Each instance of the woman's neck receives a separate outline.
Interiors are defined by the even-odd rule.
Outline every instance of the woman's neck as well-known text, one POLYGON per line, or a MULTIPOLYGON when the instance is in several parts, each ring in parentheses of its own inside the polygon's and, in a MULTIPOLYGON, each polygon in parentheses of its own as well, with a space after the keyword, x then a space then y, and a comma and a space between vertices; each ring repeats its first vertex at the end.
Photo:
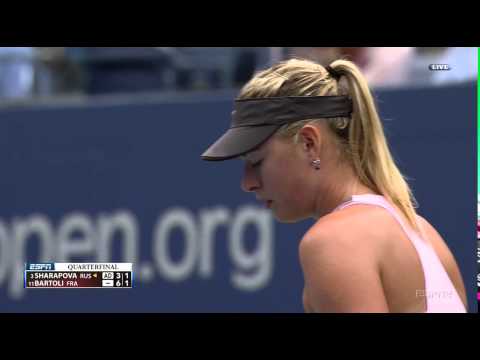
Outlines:
POLYGON ((336 174, 332 174, 331 186, 328 186, 328 191, 318 191, 315 202, 315 208, 313 217, 317 219, 330 213, 341 204, 347 201, 351 200, 352 196, 366 194, 379 194, 377 192, 362 183, 358 177, 353 171, 352 169, 345 169, 336 174), (344 181, 340 184, 334 179, 344 179, 344 181))

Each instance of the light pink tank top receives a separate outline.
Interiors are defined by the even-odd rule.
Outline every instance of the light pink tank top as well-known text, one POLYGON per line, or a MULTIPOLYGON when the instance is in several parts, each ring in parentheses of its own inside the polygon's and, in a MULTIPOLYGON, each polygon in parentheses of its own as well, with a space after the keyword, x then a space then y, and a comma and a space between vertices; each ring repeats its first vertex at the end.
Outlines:
POLYGON ((425 283, 425 289, 419 289, 417 295, 426 298, 427 309, 426 313, 465 313, 466 309, 446 271, 440 261, 428 239, 420 237, 410 226, 406 226, 394 207, 382 196, 370 194, 365 194, 361 195, 353 195, 352 199, 339 205, 332 211, 337 211, 352 205, 359 204, 367 204, 381 207, 387 210, 395 219, 400 225, 414 246, 419 256, 424 273, 425 283))

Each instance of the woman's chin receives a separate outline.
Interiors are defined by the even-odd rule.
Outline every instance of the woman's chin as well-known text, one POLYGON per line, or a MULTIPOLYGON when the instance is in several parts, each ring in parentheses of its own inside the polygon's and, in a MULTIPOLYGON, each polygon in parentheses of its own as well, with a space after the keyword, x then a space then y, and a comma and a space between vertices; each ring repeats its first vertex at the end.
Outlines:
POLYGON ((295 223, 300 221, 304 219, 303 217, 293 214, 287 214, 279 212, 272 210, 272 214, 273 216, 276 220, 277 221, 281 223, 295 223))

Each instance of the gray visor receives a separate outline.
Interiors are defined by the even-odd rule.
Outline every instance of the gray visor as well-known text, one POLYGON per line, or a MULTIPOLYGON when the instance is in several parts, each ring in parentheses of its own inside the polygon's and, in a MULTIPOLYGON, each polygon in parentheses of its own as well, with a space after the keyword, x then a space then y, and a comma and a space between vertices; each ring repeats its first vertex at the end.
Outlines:
POLYGON ((279 128, 285 124, 308 119, 340 117, 350 117, 352 110, 352 100, 346 96, 316 96, 314 97, 279 97, 244 99, 235 101, 235 109, 232 113, 232 122, 230 128, 201 155, 203 160, 216 161, 228 160, 245 154, 255 149, 271 137, 279 128))

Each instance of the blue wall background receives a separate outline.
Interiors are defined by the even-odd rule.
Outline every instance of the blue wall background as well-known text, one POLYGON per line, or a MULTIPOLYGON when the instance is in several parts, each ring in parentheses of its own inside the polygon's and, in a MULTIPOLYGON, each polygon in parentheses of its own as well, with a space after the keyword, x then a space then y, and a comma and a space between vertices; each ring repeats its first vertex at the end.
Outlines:
MULTIPOLYGON (((298 261, 298 242, 312 221, 292 225, 279 224, 247 194, 240 191, 241 161, 210 163, 200 161, 200 154, 228 126, 234 92, 219 95, 190 97, 160 101, 150 99, 136 100, 126 104, 97 100, 85 103, 0 110, 0 312, 224 312, 302 312, 303 279, 298 261), (51 289, 23 289, 23 262, 48 261, 133 261, 135 268, 135 289, 51 289), (216 220, 220 224, 215 227, 208 226, 216 220)), ((476 196, 475 170, 476 156, 476 84, 472 83, 444 88, 422 88, 403 90, 377 90, 376 95, 392 149, 403 172, 411 178, 411 184, 420 205, 419 212, 431 222, 445 239, 457 259, 468 291, 470 311, 477 311, 475 292, 476 196)))

